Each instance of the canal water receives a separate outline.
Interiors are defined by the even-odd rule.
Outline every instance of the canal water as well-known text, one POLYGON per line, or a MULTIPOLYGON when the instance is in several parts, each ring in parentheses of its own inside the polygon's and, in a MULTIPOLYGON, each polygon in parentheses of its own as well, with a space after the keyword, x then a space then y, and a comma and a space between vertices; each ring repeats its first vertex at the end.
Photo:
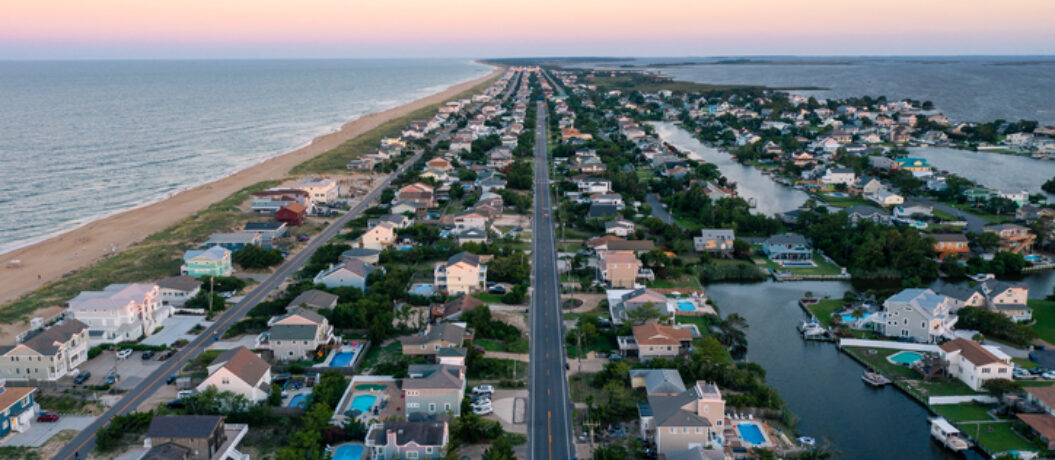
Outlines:
POLYGON ((1055 162, 1033 159, 1028 157, 981 151, 971 151, 942 147, 921 147, 910 149, 912 155, 926 159, 935 169, 948 171, 969 179, 986 187, 1007 192, 1016 192, 1025 190, 1032 194, 1043 193, 1047 196, 1049 201, 1055 200, 1055 195, 1044 193, 1040 186, 1046 181, 1055 177, 1055 162))
POLYGON ((691 159, 716 164, 728 180, 737 184, 737 190, 740 196, 750 201, 753 197, 757 204, 755 211, 767 215, 794 210, 801 206, 808 198, 807 193, 777 183, 756 168, 736 162, 730 154, 702 143, 689 132, 672 122, 653 122, 652 125, 662 140, 688 153, 691 159))
POLYGON ((825 281, 780 283, 769 281, 756 284, 721 284, 707 286, 707 295, 717 303, 722 315, 738 313, 748 321, 747 335, 749 343, 747 359, 763 366, 767 372, 766 381, 777 390, 798 420, 797 428, 800 433, 816 438, 819 444, 828 439, 844 459, 959 459, 930 438, 927 418, 930 414, 925 408, 893 387, 873 389, 860 380, 865 368, 830 343, 808 342, 801 339, 796 327, 806 315, 796 303, 808 290, 817 296, 829 295, 838 298, 851 288, 850 283, 825 281))

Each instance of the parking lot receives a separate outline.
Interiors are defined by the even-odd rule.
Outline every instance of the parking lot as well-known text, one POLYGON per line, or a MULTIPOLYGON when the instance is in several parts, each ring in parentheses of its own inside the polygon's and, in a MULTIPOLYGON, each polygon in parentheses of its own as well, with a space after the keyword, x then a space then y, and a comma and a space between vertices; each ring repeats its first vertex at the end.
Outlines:
POLYGON ((190 315, 175 315, 166 319, 161 330, 143 339, 141 343, 147 345, 170 345, 180 339, 192 340, 196 335, 187 333, 196 325, 200 324, 204 327, 208 327, 212 323, 205 320, 204 316, 190 315))
POLYGON ((70 430, 81 431, 88 427, 96 418, 92 416, 62 416, 57 422, 41 422, 33 421, 27 431, 22 433, 13 433, 2 441, 1 445, 10 446, 15 446, 38 447, 42 446, 52 437, 61 431, 66 430, 70 430))
POLYGON ((79 366, 80 372, 90 371, 91 375, 85 385, 101 385, 108 374, 115 370, 119 377, 116 388, 122 390, 129 390, 133 388, 160 366, 165 363, 154 358, 145 361, 141 359, 142 352, 135 352, 126 359, 120 360, 116 358, 116 351, 105 351, 94 359, 90 360, 79 366))

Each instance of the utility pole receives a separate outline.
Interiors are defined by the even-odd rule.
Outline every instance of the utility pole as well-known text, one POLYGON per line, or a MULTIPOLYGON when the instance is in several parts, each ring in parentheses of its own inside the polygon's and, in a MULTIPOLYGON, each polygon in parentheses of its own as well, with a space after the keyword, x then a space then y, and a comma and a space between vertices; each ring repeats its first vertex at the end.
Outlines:
POLYGON ((214 287, 214 280, 215 276, 210 276, 210 288, 208 302, 208 312, 210 315, 213 309, 213 305, 214 293, 213 295, 214 287))

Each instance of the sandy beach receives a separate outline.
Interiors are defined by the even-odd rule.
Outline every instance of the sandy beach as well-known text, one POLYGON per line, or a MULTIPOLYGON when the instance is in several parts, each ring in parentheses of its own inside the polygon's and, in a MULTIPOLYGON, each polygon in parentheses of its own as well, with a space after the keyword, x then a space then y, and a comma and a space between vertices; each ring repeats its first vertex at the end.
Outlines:
POLYGON ((120 251, 150 235, 166 228, 243 188, 262 181, 282 178, 288 175, 291 169, 305 161, 330 150, 390 120, 407 115, 414 111, 453 97, 501 73, 503 69, 497 68, 488 75, 449 87, 443 91, 388 110, 365 115, 345 124, 337 131, 315 138, 310 144, 280 155, 216 181, 186 190, 162 201, 103 218, 46 240, 0 255, 0 306, 5 304, 69 273, 86 267, 112 252, 112 243, 120 251))

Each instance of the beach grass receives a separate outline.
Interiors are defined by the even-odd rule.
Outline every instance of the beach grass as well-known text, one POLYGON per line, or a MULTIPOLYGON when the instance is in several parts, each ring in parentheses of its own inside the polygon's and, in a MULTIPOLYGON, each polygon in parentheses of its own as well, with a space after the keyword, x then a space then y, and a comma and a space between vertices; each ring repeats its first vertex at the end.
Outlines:
POLYGON ((472 96, 482 91, 491 85, 501 77, 501 72, 496 75, 467 90, 439 103, 433 104, 414 111, 404 116, 392 119, 342 144, 334 149, 308 160, 292 169, 291 174, 297 175, 334 173, 347 172, 347 163, 377 149, 382 138, 399 136, 403 128, 413 121, 433 117, 441 105, 447 102, 472 96))
POLYGON ((250 198, 251 194, 277 186, 282 182, 278 180, 271 180, 257 183, 243 189, 211 205, 207 208, 159 232, 153 234, 144 239, 144 243, 180 243, 203 242, 208 239, 211 234, 230 231, 243 225, 252 216, 238 207, 250 198))

